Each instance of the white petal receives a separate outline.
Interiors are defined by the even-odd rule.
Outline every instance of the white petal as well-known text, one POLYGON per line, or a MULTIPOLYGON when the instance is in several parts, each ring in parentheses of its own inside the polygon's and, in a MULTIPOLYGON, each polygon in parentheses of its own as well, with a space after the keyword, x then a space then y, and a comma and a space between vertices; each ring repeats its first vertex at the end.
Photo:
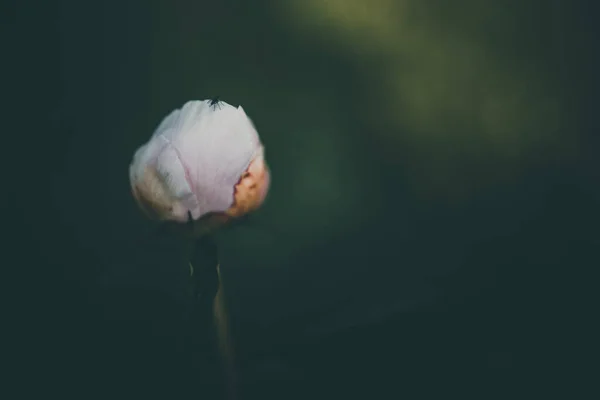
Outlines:
POLYGON ((148 142, 139 148, 135 154, 130 170, 130 178, 133 186, 141 179, 147 166, 153 166, 160 175, 173 202, 172 214, 162 218, 184 221, 188 210, 196 220, 206 213, 226 211, 232 204, 234 187, 255 155, 261 151, 262 147, 257 131, 241 106, 236 108, 224 102, 214 105, 205 100, 186 102, 180 110, 175 110, 163 119, 148 142))

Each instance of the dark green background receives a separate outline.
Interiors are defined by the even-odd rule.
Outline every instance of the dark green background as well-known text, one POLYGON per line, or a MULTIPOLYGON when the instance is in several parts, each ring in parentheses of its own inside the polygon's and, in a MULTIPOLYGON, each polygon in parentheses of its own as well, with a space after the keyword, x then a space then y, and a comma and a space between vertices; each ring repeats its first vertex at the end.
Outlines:
POLYGON ((574 372, 586 350, 593 281, 588 275, 598 267, 598 183, 596 5, 585 1, 348 1, 194 1, 97 3, 69 1, 9 6, 2 15, 8 120, 4 150, 10 165, 4 190, 12 204, 7 214, 18 223, 10 235, 23 239, 7 253, 6 270, 26 273, 25 284, 7 304, 19 321, 19 370, 29 371, 29 382, 45 382, 85 398, 98 387, 119 393, 115 381, 141 391, 177 380, 186 368, 173 344, 184 330, 180 317, 186 301, 184 260, 177 243, 151 243, 152 226, 141 217, 130 196, 127 167, 136 148, 148 138, 163 116, 188 100, 215 97, 243 106, 264 140, 273 177, 270 197, 253 224, 219 234, 221 263, 241 369, 248 396, 299 387, 314 398, 352 395, 358 387, 413 399, 414 394, 472 395, 478 398, 533 398, 584 374, 574 372))

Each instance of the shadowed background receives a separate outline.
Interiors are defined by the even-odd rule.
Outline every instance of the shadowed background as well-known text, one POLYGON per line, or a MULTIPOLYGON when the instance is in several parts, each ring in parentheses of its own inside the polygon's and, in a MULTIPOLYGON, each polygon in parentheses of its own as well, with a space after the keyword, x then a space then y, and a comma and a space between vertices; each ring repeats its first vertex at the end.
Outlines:
MULTIPOLYGON (((130 196, 127 167, 134 153, 168 112, 189 100, 217 96, 229 103, 242 105, 259 130, 272 171, 272 191, 255 224, 220 233, 221 267, 246 396, 297 390, 317 398, 354 393, 357 388, 409 396, 427 393, 473 395, 479 398, 533 393, 562 382, 549 377, 583 352, 578 338, 591 297, 584 273, 598 265, 598 178, 596 102, 595 6, 585 1, 493 1, 292 0, 283 2, 197 1, 94 3, 64 1, 7 9, 5 26, 17 29, 6 37, 14 79, 9 79, 18 136, 27 148, 26 179, 18 179, 14 190, 20 229, 28 241, 23 251, 32 266, 44 266, 30 280, 20 302, 29 311, 15 312, 37 328, 28 331, 40 346, 33 360, 57 351, 73 366, 71 384, 89 388, 104 372, 95 359, 134 369, 151 364, 181 366, 175 338, 185 330, 178 317, 184 300, 185 272, 168 268, 183 257, 177 243, 141 247, 152 228, 140 215, 130 196)), ((47 377, 60 388, 63 380, 47 377)))

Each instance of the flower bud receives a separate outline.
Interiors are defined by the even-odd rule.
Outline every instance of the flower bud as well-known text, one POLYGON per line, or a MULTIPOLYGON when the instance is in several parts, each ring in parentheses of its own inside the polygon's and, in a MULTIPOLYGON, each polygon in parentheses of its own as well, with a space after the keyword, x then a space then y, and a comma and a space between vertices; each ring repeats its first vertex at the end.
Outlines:
POLYGON ((186 102, 181 109, 174 110, 162 121, 150 139, 135 152, 130 168, 130 180, 133 194, 139 206, 150 218, 162 221, 188 222, 190 214, 194 221, 213 212, 229 218, 235 218, 255 210, 263 203, 270 184, 270 174, 264 159, 264 149, 254 125, 241 107, 235 107, 220 101, 216 103, 206 100, 186 102))

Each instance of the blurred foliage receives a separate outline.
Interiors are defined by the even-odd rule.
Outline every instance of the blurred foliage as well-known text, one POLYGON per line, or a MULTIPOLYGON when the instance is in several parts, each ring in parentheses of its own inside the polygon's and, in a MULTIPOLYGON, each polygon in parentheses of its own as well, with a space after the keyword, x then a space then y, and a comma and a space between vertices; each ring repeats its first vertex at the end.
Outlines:
MULTIPOLYGON (((490 398, 527 380, 539 394, 556 365, 575 367, 587 364, 561 358, 561 353, 590 354, 584 339, 591 337, 596 289, 591 275, 598 265, 600 210, 597 101, 599 57, 597 19, 599 3, 586 0, 368 0, 234 0, 86 2, 65 0, 57 2, 19 3, 2 14, 8 27, 6 66, 13 124, 4 136, 23 142, 5 146, 23 174, 8 174, 14 207, 7 210, 21 228, 10 234, 27 239, 24 246, 8 245, 18 254, 6 262, 6 271, 36 272, 8 305, 17 313, 30 349, 45 349, 33 356, 42 361, 39 378, 61 373, 49 386, 56 387, 67 377, 87 391, 101 387, 112 390, 107 365, 126 379, 143 363, 135 393, 166 368, 175 374, 186 364, 171 351, 182 331, 190 278, 184 244, 175 238, 160 238, 132 201, 127 170, 135 149, 147 140, 165 114, 189 100, 218 96, 229 103, 242 105, 263 138, 272 172, 272 189, 254 224, 219 233, 220 261, 237 352, 247 377, 254 364, 256 380, 306 372, 326 379, 338 377, 337 398, 344 384, 387 381, 385 387, 404 390, 404 383, 436 388, 485 386, 490 398), (515 368, 494 369, 493 354, 506 354, 515 368), (42 362, 59 358, 75 368, 72 375, 42 362), (103 382, 90 384, 89 375, 97 375, 103 382)), ((20 364, 35 365, 18 350, 20 364)), ((311 396, 324 390, 310 387, 311 396)))
MULTIPOLYGON (((437 184, 437 189, 452 191, 452 184, 443 184, 448 179, 457 179, 456 185, 481 183, 473 173, 463 180, 451 174, 465 159, 498 164, 489 172, 496 174, 517 170, 531 157, 544 153, 544 158, 560 158, 574 156, 575 137, 566 128, 567 119, 563 89, 559 81, 561 52, 555 39, 557 27, 552 25, 560 11, 552 8, 553 4, 517 1, 499 2, 488 1, 432 2, 381 0, 365 2, 358 0, 298 0, 279 4, 280 15, 301 35, 320 41, 342 52, 368 76, 367 95, 358 101, 365 124, 371 127, 369 133, 378 135, 381 147, 392 146, 386 152, 392 157, 403 157, 405 153, 417 153, 410 158, 414 168, 428 170, 425 175, 419 174, 419 185, 437 184)), ((491 176, 485 175, 478 178, 490 181, 491 176)))

